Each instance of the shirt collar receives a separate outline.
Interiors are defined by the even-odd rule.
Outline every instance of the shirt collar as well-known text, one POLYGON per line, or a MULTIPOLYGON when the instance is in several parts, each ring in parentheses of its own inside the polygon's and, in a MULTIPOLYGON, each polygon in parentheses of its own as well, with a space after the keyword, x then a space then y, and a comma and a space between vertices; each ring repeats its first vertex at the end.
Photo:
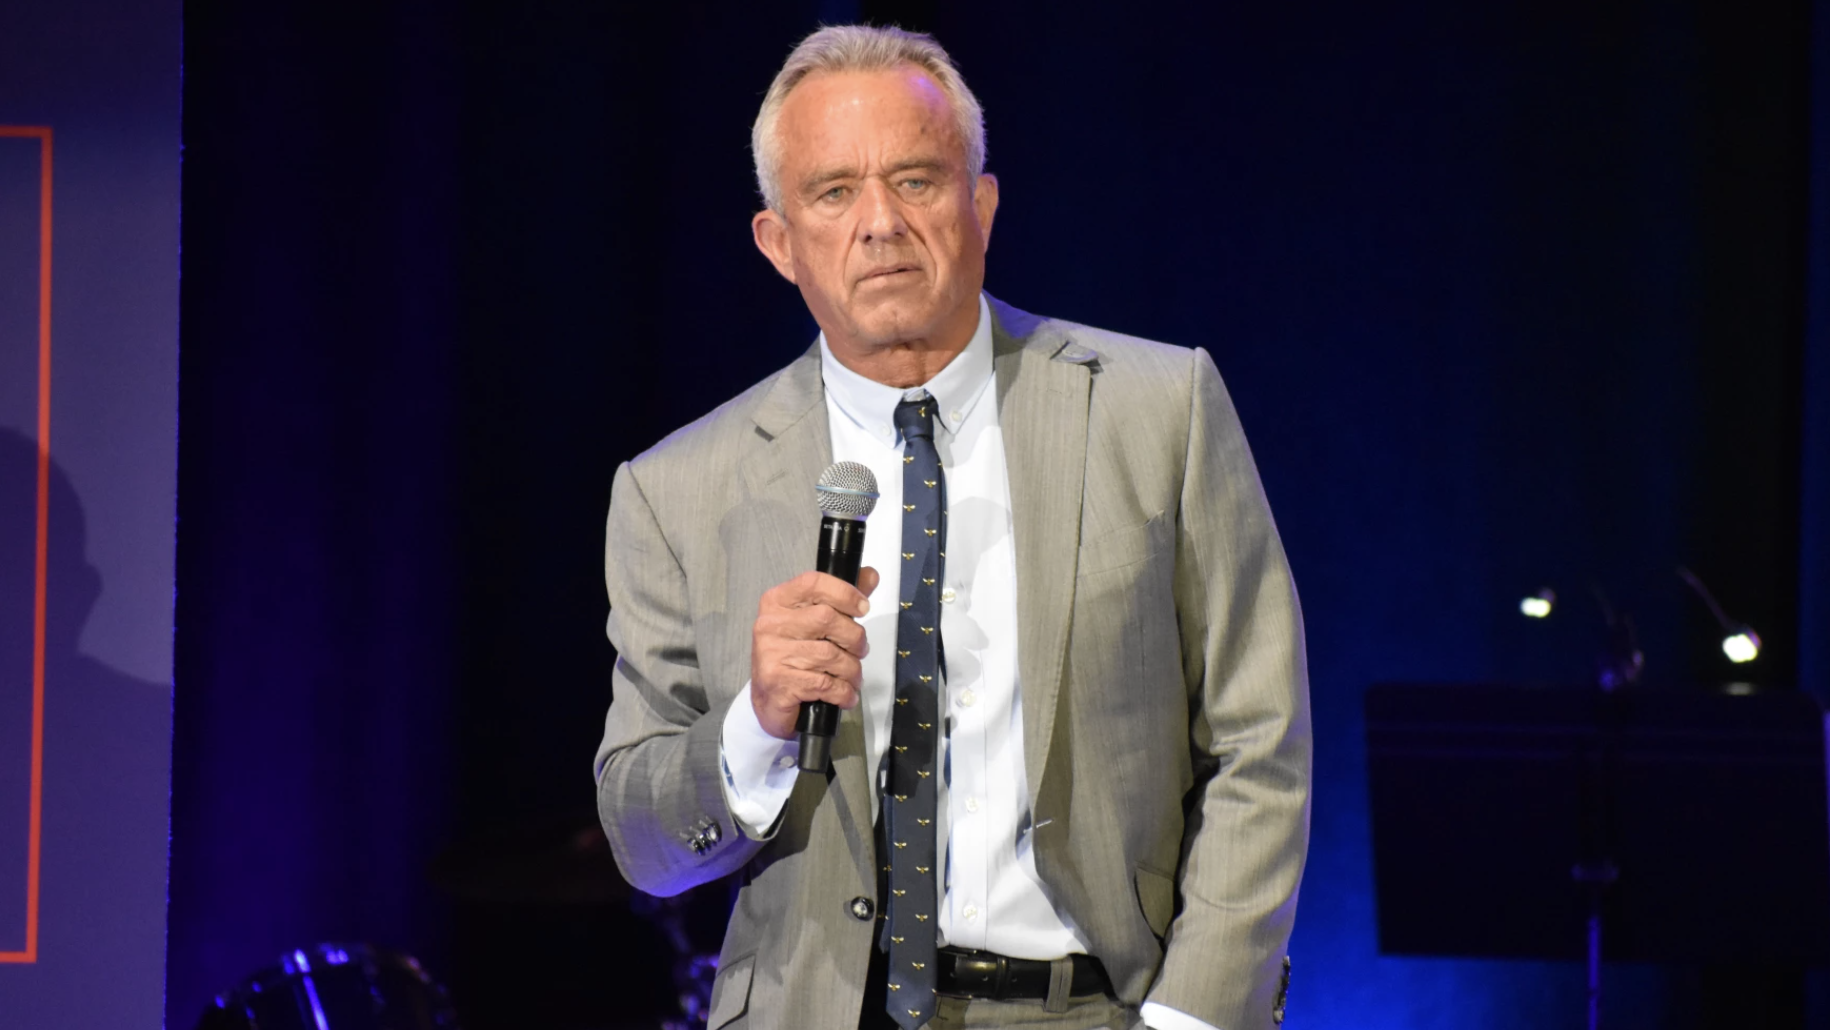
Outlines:
POLYGON ((993 357, 991 318, 987 301, 980 294, 978 324, 965 349, 922 386, 906 390, 876 382, 844 366, 832 353, 823 332, 819 339, 823 385, 842 414, 873 435, 895 444, 894 409, 906 398, 914 399, 924 390, 938 402, 937 424, 949 433, 957 433, 992 379, 993 357))

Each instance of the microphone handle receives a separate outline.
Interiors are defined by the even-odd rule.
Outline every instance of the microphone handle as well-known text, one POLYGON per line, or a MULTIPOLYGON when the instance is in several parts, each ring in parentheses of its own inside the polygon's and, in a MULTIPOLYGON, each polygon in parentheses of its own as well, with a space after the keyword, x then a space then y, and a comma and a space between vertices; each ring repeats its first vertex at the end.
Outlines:
MULTIPOLYGON (((856 585, 863 558, 865 521, 826 514, 822 517, 815 569, 856 585)), ((831 744, 840 716, 840 709, 830 702, 803 702, 796 724, 800 742, 798 768, 804 772, 824 773, 829 769, 831 744)))

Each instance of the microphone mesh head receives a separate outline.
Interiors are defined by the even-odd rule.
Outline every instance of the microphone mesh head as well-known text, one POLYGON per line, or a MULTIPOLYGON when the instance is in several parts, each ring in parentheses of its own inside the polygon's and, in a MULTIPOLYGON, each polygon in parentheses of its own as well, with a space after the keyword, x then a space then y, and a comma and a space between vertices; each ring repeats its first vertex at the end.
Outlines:
POLYGON ((816 486, 819 506, 827 514, 857 519, 865 518, 872 512, 879 497, 876 479, 869 468, 857 462, 841 461, 831 465, 822 474, 816 486))

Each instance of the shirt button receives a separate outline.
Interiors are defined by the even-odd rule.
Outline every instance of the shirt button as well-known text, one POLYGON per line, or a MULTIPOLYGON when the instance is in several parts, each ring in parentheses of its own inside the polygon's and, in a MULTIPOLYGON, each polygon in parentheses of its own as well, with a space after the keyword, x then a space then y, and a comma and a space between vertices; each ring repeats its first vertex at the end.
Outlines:
POLYGON ((956 591, 951 588, 945 588, 940 595, 940 600, 944 603, 950 604, 954 603, 957 597, 956 591))
POLYGON ((977 697, 974 691, 970 689, 966 689, 961 692, 958 699, 958 704, 963 707, 971 707, 976 704, 977 697))
POLYGON ((976 797, 968 797, 964 803, 965 807, 968 812, 975 813, 979 811, 980 803, 976 797))
POLYGON ((783 755, 775 761, 776 767, 780 769, 787 769, 791 767, 795 764, 795 757, 788 755, 783 755))
POLYGON ((975 921, 980 912, 976 905, 967 904, 963 909, 962 914, 967 921, 975 921))
POLYGON ((850 914, 859 921, 866 921, 872 918, 874 911, 874 906, 871 900, 863 896, 853 897, 849 904, 850 914))
POLYGON ((949 412, 948 421, 956 425, 962 420, 962 416, 960 412, 954 411, 950 413, 949 412))

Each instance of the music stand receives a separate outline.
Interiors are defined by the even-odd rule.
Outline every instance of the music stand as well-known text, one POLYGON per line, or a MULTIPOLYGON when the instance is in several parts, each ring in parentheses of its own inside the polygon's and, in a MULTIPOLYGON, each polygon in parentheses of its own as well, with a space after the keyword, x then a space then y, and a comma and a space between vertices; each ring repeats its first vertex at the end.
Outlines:
POLYGON ((1796 691, 1722 690, 1501 685, 1379 684, 1365 694, 1379 939, 1382 953, 1413 955, 1589 960, 1591 1028, 1598 1020, 1600 961, 1819 964, 1830 958, 1830 805, 1826 805, 1825 714, 1814 698, 1796 691))

